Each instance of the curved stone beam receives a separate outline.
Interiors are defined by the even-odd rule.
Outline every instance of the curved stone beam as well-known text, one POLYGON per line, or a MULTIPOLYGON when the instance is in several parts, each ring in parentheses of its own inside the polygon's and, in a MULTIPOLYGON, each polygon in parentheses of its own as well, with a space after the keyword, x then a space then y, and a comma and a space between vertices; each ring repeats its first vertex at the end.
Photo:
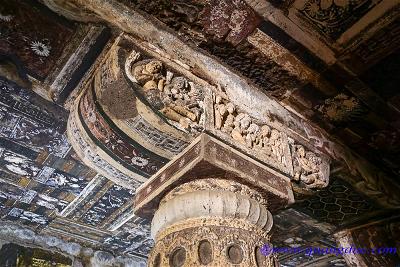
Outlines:
POLYGON ((301 192, 319 189, 327 186, 329 182, 329 161, 326 156, 316 154, 288 136, 285 132, 265 123, 251 115, 243 108, 235 103, 220 86, 214 87, 163 57, 150 48, 140 46, 137 41, 126 35, 122 35, 117 38, 92 75, 85 83, 82 93, 76 100, 72 108, 68 124, 68 135, 74 149, 84 162, 114 182, 135 189, 138 184, 154 174, 172 158, 179 153, 197 136, 203 132, 209 132, 254 158, 278 170, 288 176, 293 181, 293 185, 301 192))
POLYGON ((139 52, 132 50, 134 44, 125 38, 118 38, 115 43, 109 50, 92 75, 85 83, 81 94, 72 106, 68 124, 68 136, 72 145, 79 156, 86 164, 105 176, 117 183, 130 188, 135 188, 156 172, 175 155, 183 150, 198 133, 202 128, 203 115, 202 98, 202 88, 160 61, 151 57, 143 51, 139 52), (156 66, 160 67, 160 73, 152 73, 158 77, 152 76, 148 70, 156 66), (124 43, 130 42, 130 49, 123 48, 124 43), (191 93, 193 98, 186 99, 191 93), (183 95, 183 89, 189 90, 183 95), (178 94, 182 99, 175 98, 178 94))

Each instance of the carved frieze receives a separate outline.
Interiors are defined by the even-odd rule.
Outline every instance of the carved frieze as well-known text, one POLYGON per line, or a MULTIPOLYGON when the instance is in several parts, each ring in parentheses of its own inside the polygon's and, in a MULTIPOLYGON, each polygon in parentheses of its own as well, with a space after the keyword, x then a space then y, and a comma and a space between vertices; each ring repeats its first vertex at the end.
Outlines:
POLYGON ((142 182, 155 173, 172 157, 183 150, 190 142, 196 136, 203 130, 205 118, 204 109, 204 89, 195 76, 190 76, 186 71, 184 76, 177 66, 167 60, 162 61, 154 56, 154 52, 138 46, 128 36, 120 35, 104 54, 93 72, 82 85, 82 92, 71 111, 68 127, 69 138, 77 153, 84 161, 103 175, 117 183, 121 183, 125 186, 137 188, 134 180, 142 182))
POLYGON ((216 129, 229 136, 236 142, 242 146, 244 146, 252 151, 256 151, 264 155, 268 162, 270 164, 289 174, 292 173, 289 171, 284 171, 291 168, 290 155, 287 138, 285 134, 265 124, 260 123, 246 113, 242 112, 231 102, 226 98, 218 94, 214 98, 214 123, 216 129))
POLYGON ((267 163, 290 175, 291 179, 296 183, 299 183, 306 188, 311 189, 316 189, 326 187, 329 181, 329 164, 327 160, 306 149, 303 145, 297 144, 284 133, 264 123, 259 122, 246 113, 240 111, 237 106, 228 100, 224 93, 214 95, 214 125, 217 132, 221 133, 225 136, 229 136, 239 146, 245 148, 248 152, 257 157, 262 159, 267 163))
POLYGON ((301 145, 291 144, 291 147, 294 172, 293 180, 299 182, 303 183, 307 188, 316 189, 321 189, 327 186, 329 182, 329 163, 321 157, 310 151, 307 151, 304 146, 301 145))

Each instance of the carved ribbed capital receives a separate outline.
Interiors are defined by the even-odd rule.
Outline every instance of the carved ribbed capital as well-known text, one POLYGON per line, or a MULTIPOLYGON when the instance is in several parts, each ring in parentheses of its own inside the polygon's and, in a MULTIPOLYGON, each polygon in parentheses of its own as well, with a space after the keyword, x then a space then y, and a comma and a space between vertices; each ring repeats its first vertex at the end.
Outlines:
POLYGON ((153 218, 152 225, 152 234, 156 241, 156 245, 149 259, 149 266, 198 266, 208 264, 212 266, 228 266, 232 264, 239 264, 236 266, 272 266, 272 260, 260 254, 259 248, 269 241, 268 233, 273 223, 271 214, 267 209, 267 201, 256 191, 240 183, 221 179, 211 178, 188 182, 177 187, 166 195, 161 202, 153 218))
POLYGON ((184 184, 171 191, 162 201, 159 208, 155 214, 152 223, 152 232, 153 238, 156 238, 157 233, 169 226, 180 221, 192 218, 205 217, 233 218, 242 220, 254 225, 267 232, 272 228, 272 216, 266 207, 266 200, 257 192, 244 185, 229 180, 209 179, 203 179, 184 184))

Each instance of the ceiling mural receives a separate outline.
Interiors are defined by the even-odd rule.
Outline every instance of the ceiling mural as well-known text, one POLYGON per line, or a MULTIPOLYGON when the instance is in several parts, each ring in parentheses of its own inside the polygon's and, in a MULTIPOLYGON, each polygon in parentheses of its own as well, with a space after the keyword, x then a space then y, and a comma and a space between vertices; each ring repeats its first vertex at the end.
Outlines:
POLYGON ((99 239, 84 233, 74 240, 85 240, 95 244, 98 249, 118 250, 121 254, 146 255, 151 241, 148 233, 149 223, 134 219, 132 210, 134 191, 124 188, 109 181, 84 165, 76 156, 65 137, 66 123, 65 111, 41 99, 34 93, 19 87, 15 84, 6 80, 1 80, 2 97, 0 104, 5 113, 1 120, 1 132, 0 169, 1 176, 0 187, 0 213, 2 220, 21 223, 54 235, 71 235, 65 228, 73 229, 71 224, 82 225, 75 229, 75 233, 81 231, 81 226, 89 229, 104 228, 104 232, 99 239), (122 216, 119 227, 129 221, 128 226, 111 232, 107 230, 117 221, 122 216), (60 228, 59 216, 64 216, 73 220, 60 228), (26 119, 36 126, 34 129, 25 127, 19 131, 18 124, 26 125, 26 119), (15 138, 24 133, 25 138, 15 138), (134 238, 135 245, 129 241, 134 238), (29 131, 34 131, 33 135, 29 135, 29 131), (15 101, 10 106, 10 99, 15 101), (140 232, 142 237, 138 237, 140 232))
POLYGON ((1 81, 2 99, 0 103, 3 113, 1 121, 1 131, 3 147, 1 151, 2 171, 2 180, 10 185, 4 188, 2 203, 2 216, 14 220, 21 220, 38 225, 47 225, 57 212, 61 211, 86 185, 91 177, 76 176, 66 172, 62 169, 55 169, 43 162, 43 157, 49 154, 59 158, 64 158, 68 154, 70 147, 64 134, 66 119, 66 113, 50 104, 44 105, 44 101, 34 93, 25 90, 12 83, 2 79, 1 81))
POLYGON ((28 74, 39 80, 44 80, 54 67, 59 57, 61 57, 65 46, 72 37, 76 28, 76 25, 55 14, 48 11, 42 6, 37 4, 33 1, 7 1, 1 8, 2 31, 1 38, 5 41, 1 41, 0 50, 1 55, 9 58, 23 70, 25 75, 28 74))
POLYGON ((110 34, 107 28, 100 25, 75 23, 51 11, 46 7, 36 1, 26 0, 6 1, 0 8, 0 20, 2 24, 0 30, 1 44, 0 42, 1 75, 15 81, 20 85, 27 88, 31 88, 45 99, 63 103, 98 55, 108 39, 110 34))
POLYGON ((371 0, 307 0, 303 1, 296 1, 295 6, 300 12, 302 18, 315 27, 321 35, 325 36, 332 40, 335 40, 355 23, 363 16, 381 1, 371 0))

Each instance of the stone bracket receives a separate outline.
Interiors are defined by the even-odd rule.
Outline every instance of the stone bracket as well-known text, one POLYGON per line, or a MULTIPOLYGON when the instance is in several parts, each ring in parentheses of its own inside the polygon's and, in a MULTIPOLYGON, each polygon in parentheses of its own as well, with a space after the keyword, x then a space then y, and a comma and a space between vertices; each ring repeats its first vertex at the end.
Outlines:
POLYGON ((294 202, 294 198, 290 179, 272 168, 255 160, 215 138, 205 133, 196 138, 185 150, 156 173, 144 184, 138 188, 135 200, 135 214, 138 216, 151 219, 158 207, 160 201, 171 190, 184 183, 197 179, 216 177, 233 180, 246 185, 262 194, 267 199, 269 208, 272 212, 294 202))

